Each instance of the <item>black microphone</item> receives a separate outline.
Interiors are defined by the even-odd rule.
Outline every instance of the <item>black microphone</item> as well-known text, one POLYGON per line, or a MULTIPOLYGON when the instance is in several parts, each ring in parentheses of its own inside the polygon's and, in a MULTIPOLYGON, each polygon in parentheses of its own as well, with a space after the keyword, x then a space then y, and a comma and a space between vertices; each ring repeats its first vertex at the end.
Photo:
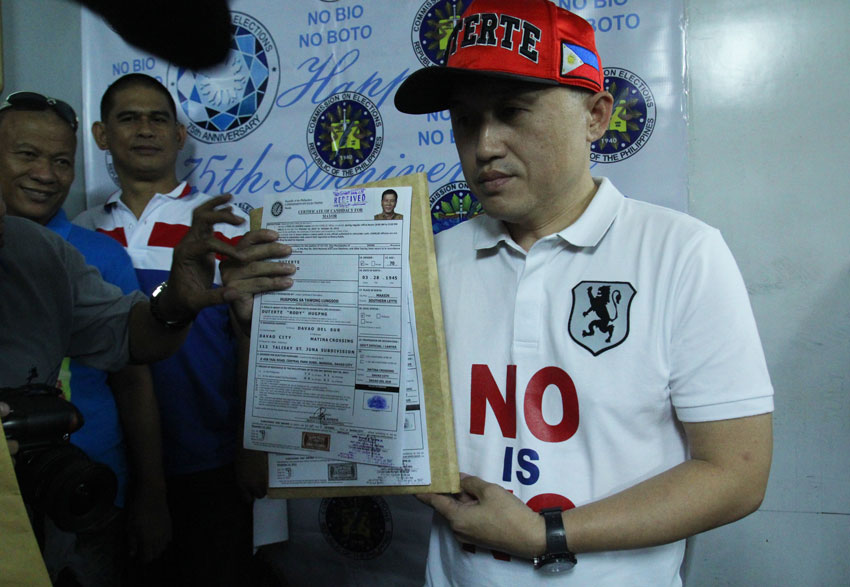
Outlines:
POLYGON ((176 65, 194 69, 202 69, 216 65, 224 61, 230 48, 232 36, 230 13, 226 0, 206 0, 199 2, 188 0, 77 0, 83 5, 102 16, 117 33, 129 44, 166 60, 176 65))

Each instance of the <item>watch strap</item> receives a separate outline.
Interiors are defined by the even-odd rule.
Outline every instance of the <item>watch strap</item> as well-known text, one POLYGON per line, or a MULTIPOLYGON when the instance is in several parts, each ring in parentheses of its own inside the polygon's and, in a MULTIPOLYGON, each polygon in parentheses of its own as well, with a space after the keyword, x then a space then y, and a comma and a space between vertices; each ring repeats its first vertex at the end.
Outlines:
POLYGON ((552 554, 568 552, 567 540, 560 508, 543 509, 540 513, 544 517, 546 532, 546 554, 552 554))
POLYGON ((562 572, 571 569, 577 562, 575 555, 569 550, 560 507, 543 509, 539 513, 544 519, 546 534, 546 550, 544 554, 534 557, 533 561, 535 569, 541 569, 556 573, 562 572))
POLYGON ((155 288, 152 293, 149 302, 150 313, 157 322, 166 328, 172 330, 180 330, 192 323, 193 318, 174 320, 167 319, 162 313, 162 309, 160 305, 162 296, 168 287, 168 281, 164 281, 155 288))

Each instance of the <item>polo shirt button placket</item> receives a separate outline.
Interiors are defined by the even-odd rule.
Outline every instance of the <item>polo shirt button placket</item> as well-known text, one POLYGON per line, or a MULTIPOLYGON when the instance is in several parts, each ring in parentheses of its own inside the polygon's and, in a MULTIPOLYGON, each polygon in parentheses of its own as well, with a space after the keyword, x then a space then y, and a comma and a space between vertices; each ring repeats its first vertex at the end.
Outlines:
POLYGON ((526 255, 524 266, 517 288, 514 313, 514 346, 517 351, 524 351, 536 352, 544 326, 542 322, 542 312, 544 305, 548 271, 547 265, 554 252, 555 239, 547 238, 536 243, 526 255))

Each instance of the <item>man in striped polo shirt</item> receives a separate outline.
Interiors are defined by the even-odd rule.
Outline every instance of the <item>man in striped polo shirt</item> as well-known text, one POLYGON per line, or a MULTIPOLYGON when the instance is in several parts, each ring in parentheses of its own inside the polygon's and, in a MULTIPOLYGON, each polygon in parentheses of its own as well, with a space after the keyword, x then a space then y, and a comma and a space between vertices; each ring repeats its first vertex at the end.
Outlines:
MULTIPOLYGON (((245 338, 232 324, 228 306, 206 308, 198 315, 181 350, 169 359, 151 365, 162 420, 165 474, 173 526, 173 541, 162 560, 146 568, 139 574, 155 584, 165 578, 182 582, 231 585, 236 584, 251 553, 251 505, 242 498, 236 475, 236 458, 240 451, 241 425, 241 398, 237 382, 238 354, 245 338)), ((168 280, 173 248, 189 228, 193 209, 211 198, 177 179, 175 164, 187 137, 186 129, 177 118, 175 103, 165 87, 152 77, 132 73, 115 81, 106 91, 101 102, 101 121, 94 123, 92 131, 99 148, 110 151, 120 187, 104 204, 83 212, 75 222, 110 235, 126 247, 136 269, 142 290, 149 294, 168 280)), ((226 242, 236 243, 245 230, 241 227, 218 225, 216 236, 226 242)), ((215 283, 221 283, 217 268, 215 283)))

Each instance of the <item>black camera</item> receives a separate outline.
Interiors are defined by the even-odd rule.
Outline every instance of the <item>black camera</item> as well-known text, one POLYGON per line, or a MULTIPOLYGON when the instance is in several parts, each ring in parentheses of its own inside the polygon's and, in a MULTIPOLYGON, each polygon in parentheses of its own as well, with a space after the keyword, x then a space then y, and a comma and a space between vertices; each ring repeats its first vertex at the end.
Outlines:
POLYGON ((0 388, 0 400, 8 404, 12 411, 2 423, 7 438, 16 440, 19 444, 15 469, 23 498, 35 511, 48 515, 58 528, 70 532, 83 532, 97 528, 110 519, 117 490, 117 478, 108 466, 94 462, 80 449, 69 442, 70 434, 83 426, 83 416, 73 404, 63 398, 59 389, 45 385, 28 385, 17 388, 0 388))

